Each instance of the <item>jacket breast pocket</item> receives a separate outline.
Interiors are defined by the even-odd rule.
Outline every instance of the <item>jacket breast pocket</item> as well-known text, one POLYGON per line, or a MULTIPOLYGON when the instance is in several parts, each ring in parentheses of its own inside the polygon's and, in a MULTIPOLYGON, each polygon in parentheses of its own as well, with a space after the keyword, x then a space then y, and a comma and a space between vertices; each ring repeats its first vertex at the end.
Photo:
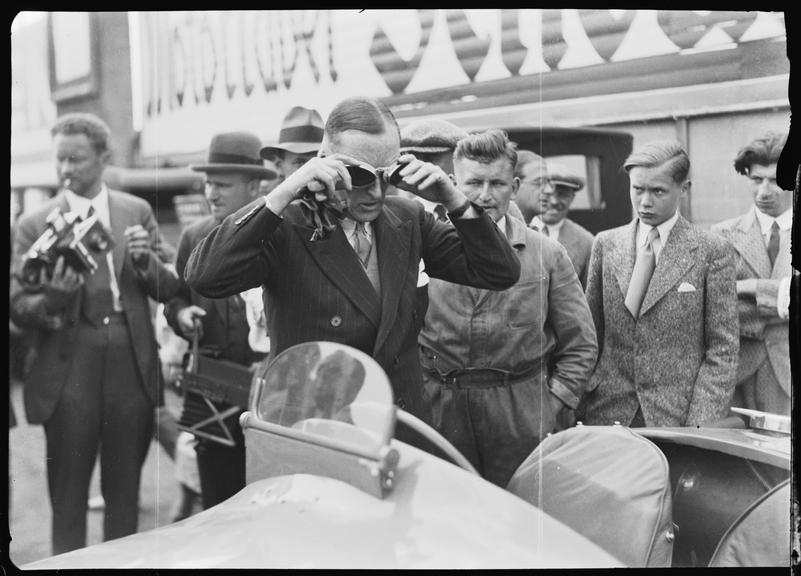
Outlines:
POLYGON ((529 328, 542 323, 542 319, 546 317, 548 308, 548 276, 544 275, 528 279, 523 282, 517 284, 504 293, 504 310, 508 327, 514 329, 529 328))

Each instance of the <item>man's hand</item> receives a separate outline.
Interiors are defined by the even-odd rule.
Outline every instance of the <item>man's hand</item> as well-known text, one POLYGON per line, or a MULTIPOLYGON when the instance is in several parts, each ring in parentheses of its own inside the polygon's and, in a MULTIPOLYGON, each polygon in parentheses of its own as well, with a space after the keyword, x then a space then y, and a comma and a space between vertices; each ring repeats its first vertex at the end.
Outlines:
POLYGON ((128 251, 131 255, 131 258, 134 265, 141 269, 147 268, 151 250, 150 245, 150 234, 140 225, 134 225, 126 228, 124 232, 126 238, 128 251))
POLYGON ((750 279, 736 280, 736 290, 738 297, 743 298, 755 298, 757 289, 757 284, 758 280, 755 278, 748 278, 750 279))
POLYGON ((196 330, 198 340, 202 339, 203 335, 203 327, 201 319, 206 315, 206 311, 195 305, 191 305, 184 308, 177 313, 176 318, 179 328, 184 336, 188 339, 194 339, 196 330))
POLYGON ((315 193, 316 200, 323 202, 330 198, 337 202, 342 200, 335 191, 338 187, 347 190, 352 190, 351 180, 346 165, 358 165, 362 163, 350 157, 340 154, 333 154, 326 157, 313 157, 287 178, 268 194, 270 208, 279 215, 287 205, 301 196, 301 192, 305 189, 315 193))
POLYGON ((441 204, 450 212, 463 205, 467 198, 455 185, 441 167, 435 164, 419 160, 411 154, 404 154, 399 157, 398 162, 406 165, 400 172, 401 180, 395 187, 411 192, 424 199, 441 204))
POLYGON ((49 313, 55 313, 64 308, 72 296, 84 283, 85 279, 83 275, 67 265, 63 256, 59 256, 54 267, 51 278, 47 278, 47 273, 43 267, 40 273, 40 282, 44 285, 45 307, 49 313))

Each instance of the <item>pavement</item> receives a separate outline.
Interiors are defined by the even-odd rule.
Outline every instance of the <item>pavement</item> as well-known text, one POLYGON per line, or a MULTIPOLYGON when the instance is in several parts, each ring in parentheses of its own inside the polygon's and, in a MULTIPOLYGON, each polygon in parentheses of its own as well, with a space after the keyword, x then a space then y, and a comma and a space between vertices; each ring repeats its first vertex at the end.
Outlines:
MULTIPOLYGON (((38 425, 30 425, 26 422, 22 398, 22 384, 13 379, 10 384, 11 399, 17 419, 17 426, 9 431, 9 501, 10 513, 9 530, 11 537, 8 556, 16 566, 51 556, 51 512, 47 484, 45 457, 45 439, 43 427, 38 425)), ((151 444, 142 472, 140 498, 139 532, 170 524, 171 512, 180 492, 175 476, 174 464, 163 448, 154 440, 151 444)), ((103 510, 89 510, 88 514, 87 545, 102 543, 103 510)), ((178 419, 182 400, 171 389, 166 392, 166 406, 178 419)), ((96 465, 90 489, 90 498, 100 495, 99 469, 96 465)))

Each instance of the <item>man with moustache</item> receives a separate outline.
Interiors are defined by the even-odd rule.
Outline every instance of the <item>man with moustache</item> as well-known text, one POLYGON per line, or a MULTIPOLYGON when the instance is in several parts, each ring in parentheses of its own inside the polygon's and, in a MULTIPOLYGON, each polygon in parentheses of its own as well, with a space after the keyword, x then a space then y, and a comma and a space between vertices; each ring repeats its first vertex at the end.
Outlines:
POLYGON ((504 291, 482 290, 435 279, 429 283, 430 306, 419 339, 425 391, 433 410, 435 426, 474 466, 483 477, 504 488, 518 466, 556 425, 562 411, 576 408, 596 359, 597 347, 592 319, 580 284, 564 247, 528 228, 522 220, 508 216, 508 209, 519 188, 514 173, 517 149, 502 130, 491 130, 460 139, 453 158, 457 188, 488 213, 515 251, 522 267, 519 281, 504 291))
POLYGON ((85 546, 87 501, 92 472, 99 449, 102 493, 105 501, 104 540, 110 540, 137 532, 140 473, 152 438, 154 409, 163 399, 162 377, 148 297, 161 302, 171 298, 178 286, 178 278, 157 256, 159 242, 156 221, 150 206, 140 198, 107 188, 101 177, 112 156, 109 147, 110 130, 104 121, 92 114, 74 113, 60 117, 51 130, 61 191, 38 209, 19 218, 14 243, 14 268, 10 288, 10 317, 34 336, 36 355, 25 384, 24 393, 27 421, 45 426, 48 481, 52 511, 52 548, 54 555, 85 546), (28 250, 45 230, 47 217, 54 208, 86 218, 95 213, 114 240, 113 250, 99 257, 94 275, 77 272, 60 256, 51 274, 42 273, 43 288, 31 289, 18 278, 28 250))
POLYGON ((636 149, 623 164, 630 177, 630 196, 636 215, 631 224, 599 233, 593 244, 586 295, 596 328, 600 353, 579 418, 586 424, 610 425, 617 421, 626 426, 695 426, 707 424, 726 417, 733 394, 739 344, 733 249, 722 237, 692 226, 677 212, 681 198, 691 187, 689 157, 679 142, 673 141, 655 141, 636 149))
POLYGON ((201 295, 213 298, 226 297, 263 284, 272 354, 302 342, 324 340, 350 345, 374 357, 392 382, 396 404, 427 422, 432 421, 421 391, 421 374, 416 342, 423 320, 417 283, 421 259, 429 276, 489 289, 505 289, 517 280, 521 269, 511 248, 483 210, 469 201, 440 168, 407 155, 399 157, 400 134, 392 112, 378 100, 359 97, 342 100, 329 114, 320 153, 264 197, 253 202, 228 217, 196 246, 186 266, 186 282, 201 295), (442 223, 424 210, 420 203, 397 196, 386 197, 386 175, 397 160, 403 164, 398 185, 416 191, 421 197, 445 205, 453 225, 442 223))
MULTIPOLYGON (((205 193, 210 209, 210 214, 194 222, 181 233, 176 261, 176 271, 182 279, 190 253, 201 239, 227 216, 260 197, 260 181, 276 177, 276 172, 265 168, 259 155, 260 141, 256 135, 245 132, 227 132, 214 135, 211 141, 206 163, 190 167, 205 175, 205 193)), ((263 358, 264 354, 253 349, 249 343, 250 330, 244 297, 237 293, 221 299, 206 298, 193 290, 181 279, 181 288, 176 296, 166 305, 164 313, 169 324, 178 335, 190 341, 197 335, 199 347, 217 349, 219 358, 249 367, 263 358)), ((200 436, 195 445, 203 508, 207 509, 227 499, 245 486, 245 455, 244 438, 238 421, 241 410, 228 415, 225 420, 236 444, 231 447, 200 436)), ((227 412, 231 407, 222 403, 214 403, 220 412, 227 412)))
POLYGON ((740 348, 734 405, 790 416, 792 379, 790 367, 789 322, 790 285, 792 273, 790 245, 793 216, 793 191, 780 189, 776 181, 776 165, 787 138, 786 133, 768 133, 740 149, 734 161, 734 170, 747 178, 755 205, 744 214, 713 226, 712 230, 721 234, 729 240, 737 253, 737 304, 739 316, 740 348))

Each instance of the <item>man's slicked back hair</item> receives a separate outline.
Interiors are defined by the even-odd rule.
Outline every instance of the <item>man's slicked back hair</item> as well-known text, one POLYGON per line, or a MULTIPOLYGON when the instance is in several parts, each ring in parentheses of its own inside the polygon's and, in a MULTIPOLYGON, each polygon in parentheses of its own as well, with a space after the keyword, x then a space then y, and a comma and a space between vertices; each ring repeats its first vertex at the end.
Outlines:
POLYGON ((373 98, 363 97, 355 97, 345 99, 336 105, 329 115, 325 125, 325 134, 330 141, 336 142, 339 135, 347 131, 352 130, 373 134, 383 134, 386 130, 387 125, 393 126, 400 140, 400 130, 396 118, 389 108, 381 101, 373 98))
POLYGON ((748 175, 752 164, 757 164, 766 166, 778 162, 781 153, 787 139, 787 133, 768 132, 763 136, 753 141, 739 150, 734 160, 734 168, 739 174, 748 175))
POLYGON ((54 137, 58 134, 69 135, 83 134, 87 136, 96 152, 100 154, 109 150, 110 128, 101 118, 89 113, 78 112, 76 113, 69 113, 59 117, 50 130, 51 136, 54 137))
POLYGON ((454 153, 454 163, 463 158, 483 163, 491 163, 501 158, 508 159, 513 170, 517 162, 518 156, 516 143, 510 141, 506 132, 499 129, 490 129, 484 132, 471 134, 458 141, 454 153))
POLYGON ((689 175, 690 165, 689 156, 681 143, 675 140, 656 140, 645 144, 633 151, 626 160, 623 167, 627 173, 634 167, 654 168, 667 165, 674 182, 681 183, 685 181, 689 175))
POLYGON ((523 171, 526 166, 535 162, 545 164, 544 158, 537 154, 529 150, 522 149, 517 151, 517 161, 515 165, 515 177, 522 179, 523 177, 523 171))

